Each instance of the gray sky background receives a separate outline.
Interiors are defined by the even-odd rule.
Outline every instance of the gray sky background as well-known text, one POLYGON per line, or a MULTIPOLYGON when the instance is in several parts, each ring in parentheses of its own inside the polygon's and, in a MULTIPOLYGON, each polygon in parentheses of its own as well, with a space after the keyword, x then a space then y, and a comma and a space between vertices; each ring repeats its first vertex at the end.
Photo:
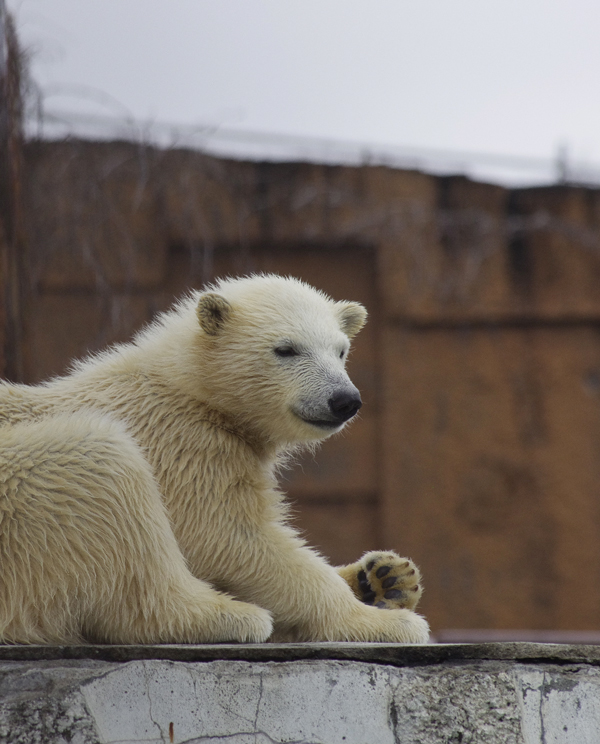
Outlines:
POLYGON ((9 0, 22 42, 32 53, 32 74, 43 90, 46 107, 185 124, 213 124, 225 127, 394 145, 553 158, 564 143, 572 160, 600 163, 600 2, 592 0, 189 0, 9 0))

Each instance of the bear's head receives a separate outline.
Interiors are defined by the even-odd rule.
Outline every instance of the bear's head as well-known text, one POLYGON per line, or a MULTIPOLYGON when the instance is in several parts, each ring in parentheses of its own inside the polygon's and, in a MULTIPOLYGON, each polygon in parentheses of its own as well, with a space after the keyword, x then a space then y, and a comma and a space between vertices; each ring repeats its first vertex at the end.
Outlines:
POLYGON ((208 403, 270 443, 283 446, 320 440, 342 429, 361 407, 359 391, 351 382, 345 369, 350 340, 364 325, 367 315, 363 306, 354 302, 337 302, 299 280, 272 275, 261 275, 220 281, 197 297, 196 314, 199 330, 199 360, 203 393, 208 403))

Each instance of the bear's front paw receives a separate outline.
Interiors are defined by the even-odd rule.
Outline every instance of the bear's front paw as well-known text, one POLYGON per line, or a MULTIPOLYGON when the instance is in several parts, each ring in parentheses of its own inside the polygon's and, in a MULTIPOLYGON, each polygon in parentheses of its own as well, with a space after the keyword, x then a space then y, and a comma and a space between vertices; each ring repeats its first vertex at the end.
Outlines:
POLYGON ((395 609, 404 608, 412 610, 416 607, 422 595, 421 576, 419 569, 410 559, 401 557, 393 552, 371 552, 364 555, 358 563, 354 564, 358 569, 356 576, 357 581, 354 590, 360 600, 365 603, 383 609, 395 609))

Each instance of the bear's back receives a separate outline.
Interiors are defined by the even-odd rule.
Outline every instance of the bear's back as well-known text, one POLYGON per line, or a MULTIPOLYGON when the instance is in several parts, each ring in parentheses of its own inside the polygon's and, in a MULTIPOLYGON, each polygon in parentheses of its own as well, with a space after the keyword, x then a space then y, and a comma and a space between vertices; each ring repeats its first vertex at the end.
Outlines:
POLYGON ((31 386, 0 381, 0 427, 11 424, 23 423, 35 420, 52 413, 55 409, 55 404, 43 386, 31 386))

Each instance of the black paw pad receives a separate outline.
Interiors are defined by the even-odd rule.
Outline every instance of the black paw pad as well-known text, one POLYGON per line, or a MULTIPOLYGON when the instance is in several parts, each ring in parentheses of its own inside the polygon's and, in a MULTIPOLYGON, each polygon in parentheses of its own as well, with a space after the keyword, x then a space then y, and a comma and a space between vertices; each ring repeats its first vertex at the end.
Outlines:
POLYGON ((400 590, 396 589, 392 589, 387 591, 384 593, 384 598, 389 599, 397 599, 401 597, 402 596, 402 592, 400 590))
POLYGON ((372 591, 372 588, 366 576, 365 572, 362 570, 357 574, 359 589, 363 594, 372 591))
POLYGON ((393 586, 396 582, 397 581, 397 577, 391 576, 385 579, 384 579, 381 585, 383 589, 388 589, 393 586))
POLYGON ((361 601, 366 604, 373 604, 376 596, 376 594, 369 582, 366 575, 365 571, 361 569, 357 575, 359 589, 362 595, 361 601))
POLYGON ((390 571, 392 567, 390 566, 381 566, 376 572, 376 576, 377 578, 381 578, 387 575, 390 571))

